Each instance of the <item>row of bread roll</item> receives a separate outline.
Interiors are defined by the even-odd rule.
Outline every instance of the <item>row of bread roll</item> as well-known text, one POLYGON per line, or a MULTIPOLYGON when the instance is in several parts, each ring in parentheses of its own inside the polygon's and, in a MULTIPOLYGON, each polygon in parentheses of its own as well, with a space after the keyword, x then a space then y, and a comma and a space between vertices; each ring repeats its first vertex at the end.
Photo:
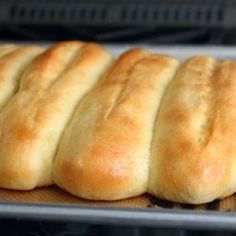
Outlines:
POLYGON ((234 174, 236 159, 236 146, 233 141, 236 136, 236 100, 234 93, 236 89, 236 63, 228 61, 217 62, 213 58, 205 56, 196 56, 179 65, 178 59, 165 55, 152 54, 142 49, 135 49, 125 52, 114 64, 111 54, 99 45, 74 41, 57 44, 46 50, 36 46, 20 47, 9 45, 0 47, 0 84, 3 88, 0 97, 0 187, 24 190, 55 183, 62 188, 74 195, 88 199, 101 200, 114 200, 137 196, 146 192, 164 199, 186 203, 203 203, 232 194, 236 189, 236 178, 234 174))

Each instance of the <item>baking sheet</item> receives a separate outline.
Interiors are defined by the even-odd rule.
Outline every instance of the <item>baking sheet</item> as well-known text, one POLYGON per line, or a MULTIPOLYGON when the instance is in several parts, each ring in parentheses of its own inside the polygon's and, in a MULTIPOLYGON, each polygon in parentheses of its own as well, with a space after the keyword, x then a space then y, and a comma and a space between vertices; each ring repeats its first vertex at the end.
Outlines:
POLYGON ((183 209, 200 210, 198 211, 207 210, 214 210, 221 211, 232 212, 236 211, 236 194, 222 200, 216 200, 210 203, 206 204, 197 205, 187 204, 179 204, 166 201, 159 199, 148 194, 146 194, 136 197, 123 200, 115 201, 91 201, 82 199, 74 196, 62 190, 58 187, 54 185, 55 186, 44 187, 29 191, 19 191, 3 189, 0 189, 0 201, 16 202, 21 203, 51 204, 57 204, 64 205, 69 204, 87 206, 94 207, 92 206, 113 207, 117 207, 139 208, 172 209, 183 209))
MULTIPOLYGON (((119 201, 108 202, 102 201, 88 201, 73 196, 55 186, 40 188, 30 191, 17 191, 0 189, 0 217, 11 217, 35 219, 66 220, 95 223, 126 224, 154 226, 190 228, 195 228, 232 229, 236 229, 236 194, 223 200, 217 200, 208 204, 197 205, 177 204, 155 198, 147 194, 137 197, 119 201)), ((104 45, 112 51, 115 56, 130 48, 139 47, 144 47, 149 49, 154 52, 170 54, 182 60, 193 55, 206 54, 222 59, 227 59, 236 60, 236 48, 232 47, 198 47, 194 46, 182 47, 183 46, 160 47, 149 45, 125 45, 121 46, 113 45, 104 45)), ((44 42, 44 45, 49 44, 44 42)))
POLYGON ((236 216, 235 212, 236 194, 230 197, 220 201, 218 200, 208 204, 198 205, 175 204, 155 198, 147 194, 141 196, 120 201, 107 202, 103 201, 88 201, 74 197, 55 186, 40 188, 30 191, 16 191, 0 189, 0 217, 33 220, 43 220, 75 222, 91 224, 131 225, 136 226, 166 227, 170 228, 193 229, 236 230, 236 216))

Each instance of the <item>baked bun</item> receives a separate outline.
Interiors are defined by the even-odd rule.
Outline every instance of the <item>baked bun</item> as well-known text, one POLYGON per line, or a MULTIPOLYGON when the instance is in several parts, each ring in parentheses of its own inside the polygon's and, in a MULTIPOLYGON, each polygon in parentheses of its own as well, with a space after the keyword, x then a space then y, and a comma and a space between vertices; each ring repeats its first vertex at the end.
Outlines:
POLYGON ((148 192, 160 198, 182 203, 191 203, 196 204, 209 202, 215 199, 224 197, 235 192, 236 188, 236 147, 235 143, 236 135, 236 98, 235 94, 236 88, 236 63, 228 61, 216 62, 213 58, 204 56, 198 56, 190 59, 182 65, 178 71, 176 76, 170 84, 163 98, 156 121, 152 143, 150 167, 150 174, 148 192))
POLYGON ((54 168, 54 179, 57 185, 75 195, 81 197, 88 199, 103 200, 114 200, 126 198, 139 195, 146 192, 148 183, 150 148, 152 137, 154 122, 162 96, 168 83, 173 77, 178 66, 178 61, 171 57, 163 55, 151 55, 147 51, 140 49, 135 49, 125 53, 119 58, 105 78, 92 90, 87 94, 77 108, 71 122, 66 129, 61 142, 55 159, 54 168))
POLYGON ((34 189, 34 187, 48 185, 53 183, 52 174, 52 168, 53 158, 56 152, 62 134, 76 106, 87 91, 93 87, 110 64, 112 59, 110 54, 103 48, 97 44, 85 43, 75 41, 57 44, 40 55, 28 66, 21 77, 20 86, 17 92, 12 98, 0 115, 0 186, 6 188, 22 190, 34 189))

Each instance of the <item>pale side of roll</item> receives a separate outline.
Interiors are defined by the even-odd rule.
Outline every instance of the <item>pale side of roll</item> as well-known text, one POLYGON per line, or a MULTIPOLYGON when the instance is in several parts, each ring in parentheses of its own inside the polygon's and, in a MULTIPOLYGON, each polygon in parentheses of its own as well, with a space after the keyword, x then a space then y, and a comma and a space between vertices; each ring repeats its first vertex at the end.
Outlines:
POLYGON ((19 86, 20 78, 22 74, 26 68, 32 61, 35 57, 42 53, 44 49, 38 46, 27 46, 19 48, 13 45, 6 45, 4 46, 0 46, 0 102, 0 111, 2 110, 11 98, 16 92, 19 86))
POLYGON ((112 61, 111 55, 103 48, 99 45, 90 43, 86 44, 75 41, 56 44, 34 60, 25 71, 22 77, 19 90, 0 115, 0 187, 12 189, 24 190, 33 189, 34 187, 48 185, 53 183, 52 174, 52 163, 59 142, 64 129, 73 113, 74 109, 87 91, 92 88, 101 77, 112 61))
POLYGON ((150 175, 148 192, 160 198, 182 203, 191 203, 196 204, 209 202, 215 199, 224 197, 235 192, 236 188, 236 98, 235 94, 236 88, 236 63, 227 61, 217 63, 212 57, 197 56, 190 59, 182 65, 176 76, 172 81, 163 98, 156 121, 152 145, 152 152, 150 166, 150 175))
POLYGON ((178 66, 178 61, 171 57, 163 55, 150 55, 147 51, 140 49, 134 49, 123 54, 114 65, 104 80, 88 93, 78 107, 69 125, 66 129, 59 147, 54 164, 54 178, 57 185, 69 192, 77 196, 88 199, 101 200, 114 200, 126 198, 139 195, 147 191, 149 168, 150 147, 154 122, 160 101, 165 89, 169 82, 173 77, 178 66))

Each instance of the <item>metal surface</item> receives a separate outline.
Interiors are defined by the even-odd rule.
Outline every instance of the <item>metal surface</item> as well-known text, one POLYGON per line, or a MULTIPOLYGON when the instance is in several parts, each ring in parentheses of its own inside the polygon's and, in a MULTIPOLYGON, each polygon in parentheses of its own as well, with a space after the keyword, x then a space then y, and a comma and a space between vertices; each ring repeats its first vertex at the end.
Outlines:
POLYGON ((190 46, 183 46, 179 45, 167 46, 158 46, 150 44, 124 44, 120 45, 116 44, 105 44, 103 45, 107 48, 116 56, 128 49, 133 48, 141 47, 146 48, 152 52, 153 53, 159 53, 168 54, 176 57, 181 60, 184 60, 192 56, 199 55, 206 55, 215 57, 219 59, 223 59, 236 60, 236 47, 234 46, 190 46))
POLYGON ((148 226, 175 228, 192 229, 236 230, 236 213, 209 211, 197 212, 189 210, 181 210, 149 209, 139 209, 117 208, 86 207, 75 205, 60 205, 28 204, 3 202, 0 205, 0 217, 36 220, 43 220, 62 221, 86 223, 99 224, 125 225, 148 226))

